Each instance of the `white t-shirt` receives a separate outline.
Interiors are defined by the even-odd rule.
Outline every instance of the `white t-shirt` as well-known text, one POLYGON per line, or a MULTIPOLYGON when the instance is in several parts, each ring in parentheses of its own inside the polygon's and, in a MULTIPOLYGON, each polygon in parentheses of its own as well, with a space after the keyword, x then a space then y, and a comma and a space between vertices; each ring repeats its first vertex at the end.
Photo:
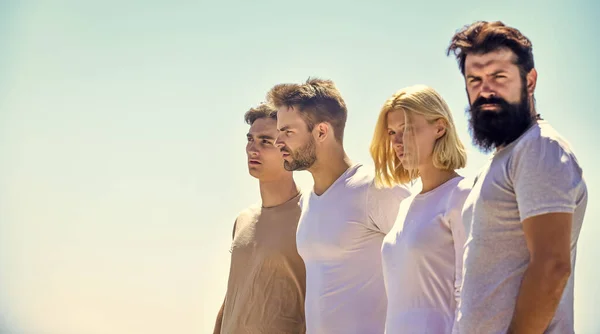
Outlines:
POLYGON ((380 189, 375 187, 373 173, 357 163, 346 170, 322 195, 318 196, 312 191, 304 197, 297 233, 297 248, 306 265, 306 287, 305 310, 307 334, 360 334, 369 333, 378 334, 384 332, 386 310, 387 304, 383 279, 380 250, 384 236, 391 228, 396 217, 401 200, 411 195, 406 187, 384 188, 380 189))
POLYGON ((463 247, 466 237, 465 229, 462 222, 462 206, 470 190, 472 181, 466 180, 461 176, 457 176, 434 189, 422 194, 414 194, 401 203, 397 220, 392 229, 384 239, 382 247, 383 269, 386 286, 388 305, 386 320, 386 333, 433 333, 440 334, 452 332, 461 281, 463 247))
MULTIPOLYGON (((545 121, 538 121, 519 138, 494 154, 479 175, 472 191, 465 202, 463 216, 468 232, 464 252, 463 281, 457 322, 461 334, 506 333, 512 319, 522 280, 530 261, 530 254, 526 243, 522 223, 527 218, 547 213, 564 212, 573 214, 571 233, 571 265, 575 274, 577 244, 587 206, 588 194, 581 167, 568 142, 545 121)), ((553 318, 545 332, 555 334, 574 333, 574 274, 570 275, 553 318)))

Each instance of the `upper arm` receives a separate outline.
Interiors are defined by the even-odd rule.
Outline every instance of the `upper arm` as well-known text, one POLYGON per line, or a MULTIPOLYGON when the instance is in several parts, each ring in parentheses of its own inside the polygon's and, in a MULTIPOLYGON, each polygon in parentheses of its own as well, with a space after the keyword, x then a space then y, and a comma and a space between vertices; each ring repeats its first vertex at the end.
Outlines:
POLYGON ((457 248, 460 248, 461 252, 465 242, 466 242, 466 229, 462 219, 463 217, 462 213, 464 204, 471 190, 472 186, 471 181, 467 179, 463 179, 454 190, 451 195, 448 202, 448 218, 454 242, 457 248))
POLYGON ((512 180, 523 230, 531 261, 538 260, 549 260, 570 263, 570 248, 573 213, 584 186, 581 169, 575 157, 556 141, 544 137, 528 142, 520 149, 511 166, 512 180))
POLYGON ((530 253, 530 261, 549 261, 561 263, 570 263, 570 254, 571 230, 573 213, 555 212, 529 217, 523 221, 523 229, 527 246, 530 253))
POLYGON ((391 188, 384 188, 378 189, 374 184, 369 187, 367 194, 367 201, 368 223, 375 229, 385 234, 389 233, 395 222, 397 217, 400 204, 404 199, 410 196, 410 191, 404 186, 398 186, 391 188))
POLYGON ((517 201, 520 218, 522 222, 531 217, 549 213, 573 213, 583 185, 582 172, 573 154, 567 151, 556 141, 546 138, 538 138, 527 142, 516 152, 509 166, 509 171, 517 201))
POLYGON ((448 201, 448 218, 453 241, 455 260, 455 278, 454 282, 455 294, 455 298, 458 302, 460 295, 460 289, 462 285, 462 277, 463 261, 464 247, 467 237, 466 229, 462 217, 463 206, 470 191, 472 186, 471 180, 463 179, 452 193, 448 201))

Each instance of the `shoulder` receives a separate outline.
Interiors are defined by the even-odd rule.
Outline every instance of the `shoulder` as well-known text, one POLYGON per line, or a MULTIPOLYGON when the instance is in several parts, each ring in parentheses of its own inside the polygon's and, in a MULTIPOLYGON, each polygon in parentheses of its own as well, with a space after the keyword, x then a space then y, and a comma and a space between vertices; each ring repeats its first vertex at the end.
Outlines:
POLYGON ((458 194, 463 194, 467 193, 467 194, 471 191, 473 187, 474 179, 473 177, 461 177, 461 180, 459 181, 454 189, 453 193, 458 194))
POLYGON ((368 192, 368 200, 373 203, 382 202, 403 202, 412 195, 413 195, 409 187, 405 185, 396 185, 392 187, 385 187, 377 185, 374 181, 369 185, 368 192))
POLYGON ((554 129, 551 125, 544 121, 536 124, 523 136, 515 146, 512 153, 513 163, 518 163, 521 161, 528 161, 535 160, 551 166, 556 162, 565 163, 574 163, 579 169, 579 164, 570 144, 565 138, 554 129))
POLYGON ((461 176, 455 187, 451 191, 449 199, 449 203, 451 207, 456 208, 462 209, 462 207, 467 197, 470 193, 473 187, 474 182, 473 178, 469 177, 463 177, 461 176))
POLYGON ((519 141, 515 146, 514 153, 518 154, 524 152, 530 152, 543 153, 549 151, 559 151, 570 155, 574 155, 570 143, 549 124, 545 122, 540 122, 542 123, 535 124, 519 141))
POLYGON ((375 172, 373 168, 360 164, 349 168, 353 169, 348 173, 346 181, 346 185, 349 187, 358 189, 363 190, 367 190, 375 180, 375 172))
POLYGON ((385 198, 390 198, 398 200, 402 200, 410 196, 411 192, 410 188, 406 185, 402 184, 389 187, 382 186, 377 184, 375 177, 375 173, 373 169, 365 169, 364 172, 360 179, 361 181, 361 186, 365 191, 366 197, 385 198))
POLYGON ((256 203, 247 207, 240 211, 237 216, 239 220, 241 218, 246 218, 258 215, 259 214, 261 209, 261 205, 257 203, 256 203))
POLYGON ((341 191, 340 193, 343 197, 356 199, 368 197, 370 188, 374 181, 374 169, 360 164, 356 164, 348 168, 350 169, 346 172, 341 181, 335 186, 339 189, 335 192, 341 191))
POLYGON ((247 207, 240 211, 237 216, 235 222, 235 229, 237 230, 241 227, 255 221, 260 214, 261 208, 261 204, 254 204, 247 207))

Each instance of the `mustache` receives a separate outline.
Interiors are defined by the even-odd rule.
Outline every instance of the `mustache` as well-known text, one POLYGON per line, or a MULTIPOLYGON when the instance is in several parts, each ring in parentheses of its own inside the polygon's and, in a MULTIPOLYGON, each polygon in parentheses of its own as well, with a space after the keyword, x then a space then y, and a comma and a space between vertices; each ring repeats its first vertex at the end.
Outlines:
POLYGON ((291 153, 287 147, 281 147, 280 150, 281 152, 290 153, 291 153))
POLYGON ((475 100, 471 107, 471 109, 479 109, 482 105, 487 104, 494 104, 499 105, 503 107, 509 106, 510 105, 507 101, 500 97, 493 96, 491 97, 486 98, 484 97, 480 97, 475 100))

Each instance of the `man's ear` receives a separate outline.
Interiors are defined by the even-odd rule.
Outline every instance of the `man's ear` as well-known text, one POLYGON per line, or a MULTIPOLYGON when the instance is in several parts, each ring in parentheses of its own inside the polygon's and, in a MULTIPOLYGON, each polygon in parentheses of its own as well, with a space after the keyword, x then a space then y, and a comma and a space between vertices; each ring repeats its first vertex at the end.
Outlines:
POLYGON ((324 141, 331 135, 332 129, 329 123, 323 122, 321 122, 315 126, 314 132, 315 138, 317 141, 322 142, 324 141))
POLYGON ((537 71, 534 67, 527 75, 526 77, 527 89, 528 95, 531 96, 533 95, 536 87, 537 81, 537 71))

